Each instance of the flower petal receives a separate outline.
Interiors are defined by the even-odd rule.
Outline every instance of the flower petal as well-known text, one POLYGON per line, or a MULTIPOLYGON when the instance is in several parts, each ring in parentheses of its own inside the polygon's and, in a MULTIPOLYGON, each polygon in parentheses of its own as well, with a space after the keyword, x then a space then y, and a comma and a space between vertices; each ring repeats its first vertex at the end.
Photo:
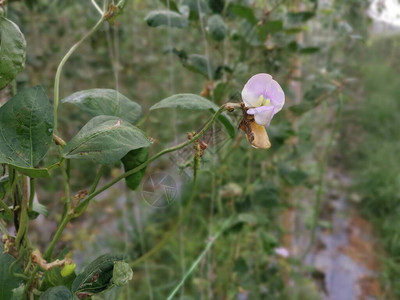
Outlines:
POLYGON ((271 100, 271 104, 273 105, 275 109, 275 113, 279 112, 282 108, 284 106, 285 100, 285 96, 284 92, 279 84, 275 80, 271 80, 270 84, 266 92, 266 98, 270 99, 271 100))
POLYGON ((273 106, 263 106, 259 107, 250 109, 247 110, 247 114, 254 115, 254 119, 257 124, 264 126, 269 126, 272 119, 275 113, 275 107, 273 106))
POLYGON ((251 131, 253 138, 252 142, 251 140, 251 144, 254 148, 263 149, 268 149, 272 146, 271 145, 268 135, 264 126, 259 125, 254 122, 252 122, 250 126, 251 127, 251 131))
POLYGON ((260 107, 262 99, 260 99, 261 94, 264 98, 267 94, 267 90, 273 80, 271 75, 265 73, 261 73, 255 75, 251 77, 245 85, 242 91, 242 98, 247 108, 248 107, 260 107))

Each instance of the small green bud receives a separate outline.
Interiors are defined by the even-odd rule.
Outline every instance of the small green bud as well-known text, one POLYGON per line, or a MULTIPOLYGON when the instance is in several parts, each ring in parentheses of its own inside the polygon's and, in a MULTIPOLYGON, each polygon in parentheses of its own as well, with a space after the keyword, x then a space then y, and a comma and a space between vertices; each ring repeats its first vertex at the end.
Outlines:
POLYGON ((61 276, 63 277, 67 277, 72 274, 75 270, 76 266, 76 264, 66 264, 62 269, 60 272, 61 276))

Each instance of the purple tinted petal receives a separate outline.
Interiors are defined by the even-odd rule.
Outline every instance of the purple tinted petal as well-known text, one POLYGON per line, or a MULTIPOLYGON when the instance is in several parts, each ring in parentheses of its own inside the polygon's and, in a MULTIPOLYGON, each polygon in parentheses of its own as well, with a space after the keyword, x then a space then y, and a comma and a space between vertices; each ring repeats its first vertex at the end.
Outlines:
POLYGON ((275 113, 275 108, 272 106, 263 106, 259 107, 247 110, 247 114, 254 115, 254 119, 257 124, 264 126, 269 126, 270 123, 275 113))
POLYGON ((267 90, 270 85, 272 80, 272 76, 268 74, 264 73, 260 73, 255 75, 251 77, 245 85, 242 91, 242 98, 244 102, 247 107, 257 107, 261 105, 261 101, 259 98, 262 94, 265 98, 267 94, 267 90))
POLYGON ((284 104, 285 100, 285 95, 280 85, 274 80, 272 80, 270 84, 266 93, 266 98, 267 98, 271 100, 271 104, 273 105, 275 109, 275 113, 279 112, 282 108, 284 104))

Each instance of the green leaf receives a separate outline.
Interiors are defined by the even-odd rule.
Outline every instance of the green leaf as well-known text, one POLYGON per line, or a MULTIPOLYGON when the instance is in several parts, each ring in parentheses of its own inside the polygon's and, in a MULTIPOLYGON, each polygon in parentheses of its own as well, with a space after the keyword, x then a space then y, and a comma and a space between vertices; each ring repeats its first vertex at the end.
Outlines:
MULTIPOLYGON (((122 159, 123 164, 124 166, 125 172, 127 172, 137 167, 143 163, 148 159, 148 155, 149 153, 148 148, 142 148, 134 150, 133 150, 127 153, 122 159)), ((136 189, 139 185, 145 173, 146 169, 146 167, 145 167, 138 172, 129 176, 125 178, 126 184, 131 190, 136 190, 136 189)))
POLYGON ((154 27, 163 26, 181 28, 187 28, 189 24, 189 21, 182 15, 176 12, 167 10, 159 10, 157 11, 153 11, 148 14, 145 18, 145 20, 149 26, 154 27))
POLYGON ((84 271, 77 276, 72 285, 72 292, 79 298, 85 296, 88 298, 94 294, 99 293, 111 287, 112 285, 113 272, 114 268, 116 262, 123 260, 124 256, 120 255, 106 254, 99 257, 92 262, 86 267, 84 271))
MULTIPOLYGON (((181 109, 204 110, 209 110, 215 113, 219 108, 219 107, 207 99, 197 95, 193 94, 177 94, 166 98, 152 106, 149 111, 164 108, 177 108, 181 109)), ((236 129, 230 117, 224 113, 219 116, 218 120, 223 124, 231 138, 234 138, 236 135, 236 129)))
POLYGON ((213 15, 209 18, 207 23, 210 35, 213 39, 217 41, 221 41, 226 37, 227 33, 227 26, 224 21, 220 15, 214 14, 216 15, 213 15))
POLYGON ((108 164, 113 163, 125 156, 129 151, 140 148, 148 147, 151 143, 143 132, 138 128, 126 121, 114 116, 98 116, 91 119, 65 147, 62 153, 65 158, 70 158, 92 160, 102 164, 108 164))
POLYGON ((203 75, 207 79, 212 79, 217 76, 217 71, 218 71, 215 67, 212 62, 203 55, 195 54, 187 55, 186 51, 175 49, 177 48, 173 48, 165 52, 171 52, 178 56, 183 66, 189 70, 196 73, 203 75))
POLYGON ((216 13, 220 14, 222 13, 225 6, 225 0, 208 0, 208 5, 213 12, 216 13))
POLYGON ((248 6, 237 4, 230 4, 229 7, 229 11, 233 12, 236 15, 248 21, 250 24, 255 25, 257 22, 257 20, 254 14, 253 9, 248 6))
POLYGON ((30 219, 34 219, 40 215, 47 216, 48 216, 48 209, 43 205, 37 202, 34 202, 33 205, 32 209, 32 213, 29 214, 30 219))
POLYGON ((137 122, 140 118, 142 113, 142 109, 140 105, 125 96, 117 91, 112 89, 91 89, 77 92, 69 96, 62 100, 63 103, 70 103, 75 105, 85 112, 92 116, 104 115, 115 116, 124 119, 133 124, 137 122))
POLYGON ((198 21, 199 19, 199 12, 202 12, 200 13, 205 14, 209 12, 209 8, 206 3, 202 0, 184 0, 181 2, 181 6, 187 6, 189 9, 189 19, 191 20, 198 21))
POLYGON ((13 294, 11 299, 16 300, 24 300, 25 296, 24 294, 25 286, 26 285, 22 284, 18 287, 13 289, 12 292, 13 294))
POLYGON ((299 52, 301 54, 313 54, 320 51, 320 48, 318 47, 302 47, 299 52))
POLYGON ((186 60, 182 61, 185 68, 202 75, 207 79, 213 79, 215 71, 215 67, 214 66, 209 59, 208 59, 203 55, 196 54, 192 54, 188 56, 186 60))
POLYGON ((131 268, 128 263, 121 261, 117 261, 114 266, 112 280, 113 284, 117 286, 123 286, 127 284, 129 280, 131 280, 133 276, 133 272, 131 268))
POLYGON ((46 178, 50 177, 50 174, 48 169, 46 168, 26 168, 14 166, 16 170, 23 174, 28 176, 32 178, 46 178))
POLYGON ((21 91, 0 108, 0 163, 5 163, 17 167, 33 177, 41 177, 46 171, 35 169, 35 167, 46 154, 52 141, 53 125, 53 110, 42 87, 36 86, 21 91))
POLYGON ((57 286, 47 290, 47 291, 40 296, 40 300, 69 300, 73 299, 73 296, 71 292, 67 287, 63 286, 57 286))
POLYGON ((289 185, 294 186, 302 184, 308 177, 308 174, 299 169, 297 169, 288 165, 284 164, 278 166, 278 173, 289 185))
POLYGON ((169 5, 169 10, 171 10, 179 13, 179 9, 175 1, 171 0, 160 0, 160 2, 161 2, 168 8, 169 5))
POLYGON ((315 12, 311 11, 304 11, 300 12, 292 12, 287 14, 287 16, 288 20, 292 23, 300 23, 305 22, 314 17, 315 16, 315 12))
POLYGON ((267 37, 268 34, 273 34, 283 30, 283 24, 282 20, 268 20, 270 21, 266 21, 262 26, 258 28, 258 33, 260 40, 264 41, 267 37))
POLYGON ((151 107, 149 111, 164 108, 175 108, 184 109, 203 110, 207 110, 211 109, 215 111, 219 108, 213 103, 207 99, 197 95, 193 94, 177 94, 172 96, 171 96, 162 100, 151 107))
MULTIPOLYGON (((8 254, 3 254, 3 247, 1 243, 0 250, 0 300, 7 300, 12 299, 13 293, 12 289, 18 288, 22 281, 21 279, 13 276, 9 273, 9 268, 11 264, 15 261, 15 258, 8 254)), ((14 269, 14 272, 22 273, 21 269, 18 264, 14 269)))
POLYGON ((7 84, 13 80, 19 72, 23 69, 25 65, 26 51, 26 42, 24 37, 17 25, 11 21, 3 17, 0 17, 0 89, 4 88, 7 84))

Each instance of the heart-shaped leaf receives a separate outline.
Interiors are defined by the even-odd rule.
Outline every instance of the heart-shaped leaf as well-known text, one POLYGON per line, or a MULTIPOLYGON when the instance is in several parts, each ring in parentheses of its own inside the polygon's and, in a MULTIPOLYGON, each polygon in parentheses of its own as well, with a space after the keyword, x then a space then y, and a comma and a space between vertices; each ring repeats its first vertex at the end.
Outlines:
POLYGON ((26 50, 26 42, 24 37, 17 25, 11 21, 3 17, 0 17, 0 89, 4 88, 7 84, 13 80, 19 72, 23 69, 25 64, 26 50))
MULTIPOLYGON (((177 108, 181 109, 204 110, 209 110, 215 113, 219 108, 219 107, 212 102, 207 99, 197 95, 193 94, 177 94, 162 100, 151 107, 150 110, 153 110, 165 108, 177 108)), ((226 129, 229 135, 233 138, 236 136, 236 129, 230 117, 223 112, 218 119, 223 125, 226 129)))
POLYGON ((89 90, 85 90, 74 93, 61 101, 64 103, 70 103, 75 105, 85 112, 92 116, 105 115, 115 116, 124 119, 133 124, 137 122, 141 116, 142 112, 141 106, 117 91, 112 89, 91 89, 89 90))
POLYGON ((36 86, 21 91, 0 108, 0 163, 5 163, 16 167, 23 173, 29 173, 29 176, 36 177, 41 177, 45 176, 47 172, 40 169, 34 169, 47 152, 50 146, 52 140, 53 126, 53 110, 42 87, 36 86))
POLYGON ((65 147, 62 153, 65 158, 70 158, 92 160, 102 164, 109 164, 119 160, 130 151, 139 148, 148 147, 151 143, 144 133, 138 128, 126 121, 120 118, 112 116, 98 116, 91 119, 65 147))
POLYGON ((163 26, 181 28, 187 28, 189 24, 189 21, 182 15, 176 12, 168 10, 156 10, 158 11, 153 11, 148 14, 145 18, 146 21, 149 26, 154 27, 163 26))

